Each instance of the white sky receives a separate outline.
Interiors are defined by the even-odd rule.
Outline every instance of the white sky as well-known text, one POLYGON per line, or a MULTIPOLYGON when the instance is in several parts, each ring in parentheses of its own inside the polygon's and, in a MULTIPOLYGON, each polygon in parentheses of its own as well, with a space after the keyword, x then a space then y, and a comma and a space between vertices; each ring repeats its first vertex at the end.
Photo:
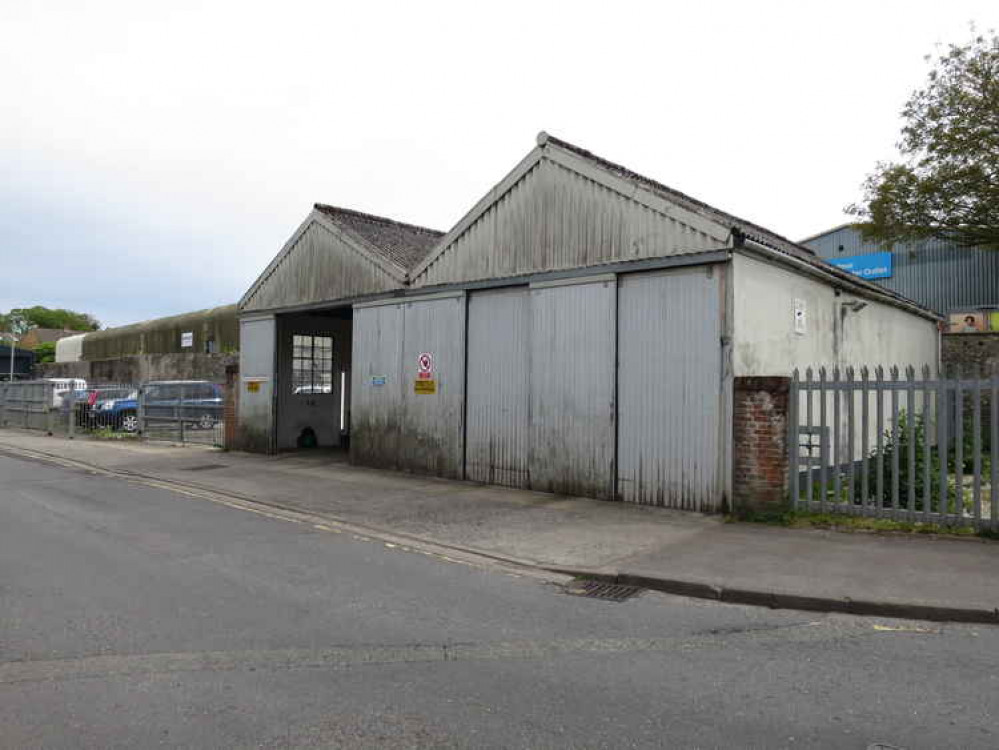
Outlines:
POLYGON ((0 310, 36 304, 87 311, 112 325, 236 301, 318 200, 446 230, 531 149, 541 129, 796 240, 844 221, 843 206, 859 197, 859 184, 877 160, 893 157, 901 105, 929 70, 923 58, 936 44, 967 40, 972 20, 981 30, 999 26, 999 3, 956 0, 928 2, 506 2, 485 4, 465 2, 111 2, 0 0, 0 310))

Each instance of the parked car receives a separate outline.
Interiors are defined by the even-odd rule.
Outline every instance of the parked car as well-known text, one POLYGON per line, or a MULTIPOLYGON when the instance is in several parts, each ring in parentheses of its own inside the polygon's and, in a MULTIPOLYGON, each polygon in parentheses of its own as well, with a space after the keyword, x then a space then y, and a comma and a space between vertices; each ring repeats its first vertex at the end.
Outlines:
POLYGON ((154 421, 182 421, 186 424, 202 429, 212 429, 216 423, 222 420, 224 404, 222 388, 213 382, 201 380, 192 381, 152 381, 143 385, 141 390, 145 418, 154 421))
POLYGON ((138 431, 138 417, 137 413, 138 393, 136 388, 125 386, 111 386, 100 388, 93 388, 88 391, 85 399, 78 406, 78 423, 89 428, 106 427, 133 432, 138 431))

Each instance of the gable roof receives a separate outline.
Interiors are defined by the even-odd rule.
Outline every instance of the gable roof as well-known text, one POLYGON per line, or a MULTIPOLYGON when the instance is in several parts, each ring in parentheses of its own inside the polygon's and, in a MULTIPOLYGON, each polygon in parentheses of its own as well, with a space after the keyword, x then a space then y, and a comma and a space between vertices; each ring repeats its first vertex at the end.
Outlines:
POLYGON ((613 184, 618 191, 636 200, 659 205, 667 203, 684 212, 685 216, 713 236, 740 236, 748 238, 798 258, 808 259, 817 257, 811 249, 756 224, 723 211, 652 179, 594 154, 587 150, 542 131, 537 137, 537 146, 501 181, 480 200, 410 271, 410 278, 414 279, 421 274, 448 249, 452 242, 477 220, 539 162, 546 159, 570 168, 585 169, 589 177, 613 184))
POLYGON ((369 246, 373 250, 408 271, 427 254, 444 233, 439 231, 396 221, 386 218, 316 202, 315 209, 334 220, 342 229, 369 246))
POLYGON ((808 248, 761 226, 717 209, 710 205, 620 165, 596 155, 580 147, 542 132, 538 137, 539 146, 550 144, 570 152, 598 166, 620 178, 633 183, 685 208, 736 230, 744 236, 798 256, 815 256, 814 252, 808 248))
POLYGON ((317 224, 332 233, 358 256, 366 259, 372 267, 389 279, 392 285, 402 287, 408 283, 408 272, 434 245, 443 233, 438 231, 344 208, 315 203, 313 209, 242 297, 237 306, 240 311, 246 309, 257 294, 292 254, 301 239, 317 224))

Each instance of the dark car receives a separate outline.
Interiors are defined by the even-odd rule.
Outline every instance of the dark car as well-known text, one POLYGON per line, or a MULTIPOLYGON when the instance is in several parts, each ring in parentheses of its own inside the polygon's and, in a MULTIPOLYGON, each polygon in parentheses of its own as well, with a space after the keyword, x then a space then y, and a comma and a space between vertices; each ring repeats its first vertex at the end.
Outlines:
POLYGON ((87 428, 109 427, 115 429, 124 429, 126 420, 130 421, 128 431, 135 431, 137 427, 136 409, 137 389, 131 386, 117 385, 113 386, 94 386, 76 397, 77 425, 87 428))
POLYGON ((151 422, 180 421, 200 429, 210 429, 222 420, 224 404, 222 387, 209 381, 151 381, 142 386, 141 393, 145 418, 151 422))

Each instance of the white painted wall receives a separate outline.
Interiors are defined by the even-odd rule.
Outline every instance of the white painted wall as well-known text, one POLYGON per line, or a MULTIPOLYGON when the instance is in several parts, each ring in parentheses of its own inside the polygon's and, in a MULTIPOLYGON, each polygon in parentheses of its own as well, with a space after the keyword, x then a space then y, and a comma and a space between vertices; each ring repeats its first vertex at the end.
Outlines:
POLYGON ((831 285, 769 262, 737 252, 733 257, 734 295, 733 326, 733 370, 735 376, 789 376, 795 367, 882 365, 914 366, 918 369, 927 364, 936 375, 938 363, 938 332, 936 322, 885 303, 863 298, 845 290, 838 296, 831 285), (795 299, 805 302, 806 328, 804 333, 795 332, 794 309, 795 299), (866 302, 866 307, 853 312, 842 305, 853 301, 866 302))

